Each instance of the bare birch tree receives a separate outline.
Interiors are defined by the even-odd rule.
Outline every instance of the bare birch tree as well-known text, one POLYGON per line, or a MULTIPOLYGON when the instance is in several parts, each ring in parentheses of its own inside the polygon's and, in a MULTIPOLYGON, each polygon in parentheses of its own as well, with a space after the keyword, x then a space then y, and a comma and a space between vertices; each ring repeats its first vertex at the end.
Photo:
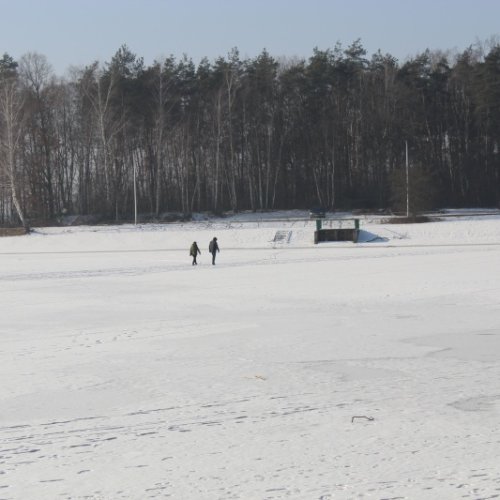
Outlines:
POLYGON ((17 214, 23 226, 27 229, 27 223, 18 193, 18 170, 17 155, 22 137, 24 116, 24 100, 19 90, 18 82, 16 78, 9 78, 0 82, 0 148, 1 152, 0 159, 0 165, 8 180, 13 204, 17 214))
POLYGON ((113 156, 112 146, 113 142, 123 126, 123 116, 113 110, 112 99, 114 95, 116 83, 116 76, 113 71, 105 72, 96 61, 91 67, 87 68, 82 75, 81 82, 81 87, 84 94, 90 103, 97 126, 96 127, 100 152, 98 159, 103 172, 104 182, 103 196, 109 206, 111 200, 113 192, 112 185, 114 181, 113 171, 116 162, 113 156))
POLYGON ((28 92, 31 110, 30 114, 32 134, 35 138, 37 155, 33 160, 42 177, 45 196, 43 207, 45 216, 47 211, 50 219, 55 215, 55 206, 53 160, 53 147, 54 143, 52 117, 53 106, 50 101, 53 79, 52 67, 44 55, 35 52, 31 52, 21 56, 19 67, 19 76, 22 83, 28 92))

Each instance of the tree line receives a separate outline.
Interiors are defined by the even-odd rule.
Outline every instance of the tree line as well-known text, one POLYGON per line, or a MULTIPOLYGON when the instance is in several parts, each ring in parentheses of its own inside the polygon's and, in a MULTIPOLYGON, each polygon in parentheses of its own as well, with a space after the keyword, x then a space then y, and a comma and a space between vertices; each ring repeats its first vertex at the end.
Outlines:
POLYGON ((410 187, 419 190, 413 209, 450 206, 498 206, 500 201, 500 44, 474 45, 458 55, 428 50, 401 63, 389 54, 375 53, 370 58, 359 39, 345 49, 339 44, 328 50, 314 49, 309 59, 276 59, 265 50, 253 58, 242 59, 237 49, 211 62, 205 58, 196 66, 189 57, 168 57, 149 65, 123 45, 108 62, 74 69, 64 78, 55 77, 45 55, 28 53, 16 61, 5 52, 0 62, 0 224, 56 219, 62 213, 95 215, 112 221, 133 218, 134 208, 154 219, 166 212, 229 211, 304 208, 319 204, 329 209, 398 208, 403 188, 401 179, 405 172, 405 148, 408 144, 410 187))

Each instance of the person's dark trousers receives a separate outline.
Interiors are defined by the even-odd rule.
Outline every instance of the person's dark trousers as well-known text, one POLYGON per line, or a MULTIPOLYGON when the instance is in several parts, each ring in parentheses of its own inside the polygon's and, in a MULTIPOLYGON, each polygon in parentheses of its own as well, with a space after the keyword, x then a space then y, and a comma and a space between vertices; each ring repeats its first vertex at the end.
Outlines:
POLYGON ((215 251, 212 255, 212 264, 215 265, 215 259, 216 255, 215 251))
POLYGON ((197 265, 196 256, 194 256, 193 259, 192 265, 197 265))

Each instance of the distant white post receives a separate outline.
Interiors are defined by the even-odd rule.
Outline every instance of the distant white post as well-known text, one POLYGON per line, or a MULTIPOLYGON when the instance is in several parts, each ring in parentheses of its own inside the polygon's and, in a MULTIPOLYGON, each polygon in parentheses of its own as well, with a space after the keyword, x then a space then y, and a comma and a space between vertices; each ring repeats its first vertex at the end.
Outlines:
POLYGON ((133 174, 134 194, 134 224, 137 225, 137 198, 136 179, 136 163, 134 162, 133 174))
POLYGON ((406 161, 406 217, 409 218, 409 172, 408 151, 408 141, 405 141, 406 161))

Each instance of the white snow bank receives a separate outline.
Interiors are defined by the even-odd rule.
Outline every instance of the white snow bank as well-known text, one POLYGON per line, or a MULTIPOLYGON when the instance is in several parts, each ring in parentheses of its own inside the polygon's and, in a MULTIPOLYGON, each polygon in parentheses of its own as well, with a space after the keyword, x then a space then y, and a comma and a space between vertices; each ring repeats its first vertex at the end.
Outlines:
MULTIPOLYGON (((221 246, 232 249, 267 248, 275 247, 274 237, 277 231, 291 231, 291 237, 286 248, 303 247, 314 247, 314 233, 316 226, 315 220, 287 218, 280 212, 281 220, 250 221, 218 220, 186 223, 108 226, 84 226, 57 228, 37 228, 31 235, 0 238, 0 252, 30 251, 35 252, 150 250, 179 250, 188 249, 192 241, 196 240, 203 252, 213 236, 217 236, 221 246)), ((385 244, 396 245, 428 245, 483 244, 500 243, 500 216, 489 216, 478 219, 469 217, 464 219, 444 220, 435 222, 416 224, 391 224, 373 223, 370 218, 361 218, 361 227, 360 243, 375 245, 385 244)), ((322 222, 324 228, 337 227, 354 227, 353 219, 346 220, 326 220, 322 222)), ((317 247, 349 247, 353 244, 345 241, 335 243, 322 243, 317 247)))

